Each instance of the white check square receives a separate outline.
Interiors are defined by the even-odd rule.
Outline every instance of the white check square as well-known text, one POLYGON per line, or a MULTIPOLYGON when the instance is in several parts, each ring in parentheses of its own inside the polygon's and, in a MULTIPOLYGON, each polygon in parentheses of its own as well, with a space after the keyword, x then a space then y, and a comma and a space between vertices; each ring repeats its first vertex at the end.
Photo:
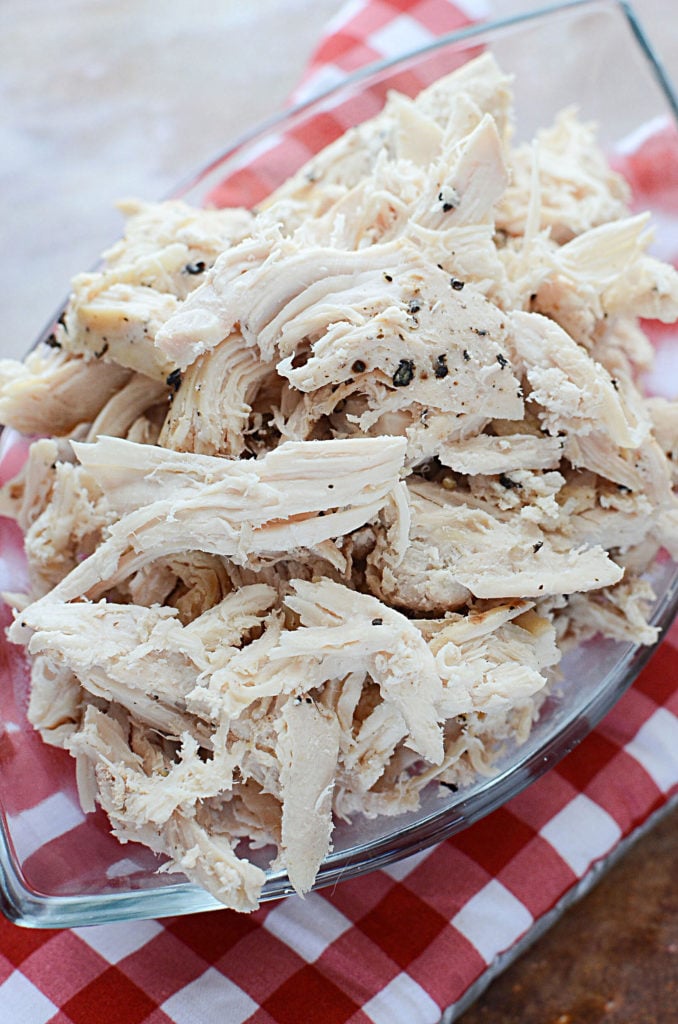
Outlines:
POLYGON ((282 902, 267 915, 263 923, 264 927, 309 963, 315 962, 337 938, 351 927, 351 922, 326 900, 316 894, 310 894, 303 900, 298 897, 291 897, 282 902))
POLYGON ((212 1021, 227 1024, 241 1024, 258 1009, 258 1005, 244 991, 214 968, 209 968, 204 974, 166 1000, 160 1008, 175 1024, 205 1024, 212 1021))
POLYGON ((368 36, 367 41, 369 46, 385 57, 396 57, 415 49, 433 42, 435 37, 417 21, 404 14, 390 21, 383 27, 374 31, 368 36))
POLYGON ((36 852, 39 848, 76 827, 84 821, 85 817, 79 805, 61 792, 57 792, 43 800, 32 808, 10 817, 12 837, 19 858, 23 861, 36 852))
POLYGON ((45 1024, 56 1013, 58 1008, 23 975, 16 969, 0 986, 0 1014, 3 1021, 19 1024, 45 1024))
POLYGON ((668 792, 678 781, 678 719, 670 712, 663 708, 658 708, 640 729, 632 741, 625 746, 624 750, 639 762, 662 792, 668 792))
POLYGON ((409 874, 431 855, 431 848, 418 852, 393 863, 382 868, 383 871, 396 881, 400 881, 407 877, 409 874))
POLYGON ((621 830, 612 817, 601 807, 583 794, 578 794, 540 830, 540 834, 556 851, 578 877, 582 877, 594 861, 598 860, 612 850, 621 837, 621 830))
POLYGON ((440 1009, 423 988, 407 974, 401 973, 385 986, 381 991, 363 1006, 363 1011, 374 1024, 424 1024, 437 1024, 440 1020, 440 1009))
POLYGON ((512 946, 519 937, 523 935, 532 924, 534 919, 525 906, 507 889, 494 878, 488 883, 467 902, 452 920, 452 925, 468 939, 488 964, 500 953, 512 946))
POLYGON ((142 920, 82 927, 73 929, 74 933, 111 964, 116 964, 148 943, 157 935, 163 931, 163 926, 154 920, 142 920))

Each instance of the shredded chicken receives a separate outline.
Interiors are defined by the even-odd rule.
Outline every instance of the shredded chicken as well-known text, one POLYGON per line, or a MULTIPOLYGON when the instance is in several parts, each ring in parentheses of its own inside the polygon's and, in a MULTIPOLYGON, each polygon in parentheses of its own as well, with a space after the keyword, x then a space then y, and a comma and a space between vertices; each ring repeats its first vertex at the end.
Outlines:
POLYGON ((498 769, 501 754, 525 741, 549 691, 563 651, 598 634, 643 645, 656 642, 647 569, 661 548, 678 558, 678 404, 643 397, 638 382, 653 354, 638 317, 678 320, 678 273, 651 256, 648 217, 629 212, 627 184, 611 170, 590 126, 567 109, 529 145, 512 145, 512 82, 487 52, 411 99, 393 92, 379 114, 326 147, 256 210, 194 210, 179 202, 125 205, 127 232, 94 273, 80 275, 53 335, 22 362, 0 361, 0 420, 20 434, 5 434, 14 472, 0 490, 0 513, 14 518, 24 534, 28 574, 5 598, 16 609, 8 639, 24 646, 32 664, 28 718, 46 741, 73 754, 83 809, 103 807, 119 840, 142 842, 164 858, 160 870, 179 872, 240 912, 257 907, 270 864, 301 894, 312 888, 333 843, 335 821, 416 811, 423 788, 440 783, 442 796, 498 769))

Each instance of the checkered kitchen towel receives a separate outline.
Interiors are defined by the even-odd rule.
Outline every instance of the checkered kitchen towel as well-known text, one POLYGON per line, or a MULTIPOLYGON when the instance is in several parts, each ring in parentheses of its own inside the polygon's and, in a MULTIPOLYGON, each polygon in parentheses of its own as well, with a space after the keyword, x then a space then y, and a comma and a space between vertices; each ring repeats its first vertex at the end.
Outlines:
MULTIPOLYGON (((493 964, 505 957, 590 877, 592 868, 625 844, 652 816, 678 797, 678 629, 676 625, 635 684, 603 722, 573 753, 514 800, 460 835, 390 867, 301 899, 295 897, 266 906, 249 917, 226 911, 159 921, 135 922, 53 932, 22 930, 0 918, 0 1020, 15 1024, 212 1024, 432 1024, 476 988, 493 964)), ((467 13, 443 0, 355 0, 336 19, 314 58, 297 98, 317 92, 361 64, 403 51, 464 24, 477 4, 465 4, 467 13)), ((653 163, 630 162, 628 170, 642 191, 666 186, 652 178, 653 163)))

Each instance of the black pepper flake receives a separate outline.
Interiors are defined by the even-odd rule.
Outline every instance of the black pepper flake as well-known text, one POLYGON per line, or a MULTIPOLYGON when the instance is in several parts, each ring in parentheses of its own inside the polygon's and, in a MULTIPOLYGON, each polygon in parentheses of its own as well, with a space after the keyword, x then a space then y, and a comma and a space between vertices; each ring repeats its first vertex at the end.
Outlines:
POLYGON ((456 291, 460 291, 464 288, 465 282, 456 278, 452 277, 450 282, 452 289, 456 291))
POLYGON ((391 283, 393 280, 393 276, 387 273, 384 273, 384 278, 387 282, 391 283))
POLYGON ((45 340, 45 344, 52 348, 59 349, 62 347, 60 342, 58 342, 54 333, 51 333, 45 340))
POLYGON ((198 275, 204 273, 206 267, 206 263, 202 260, 194 263, 190 263, 186 264, 185 269, 186 273, 190 275, 198 275))
POLYGON ((434 366, 434 371, 436 378, 443 379, 449 374, 445 353, 438 356, 434 366))
POLYGON ((451 202, 445 198, 442 190, 438 195, 438 200, 442 205, 442 211, 445 213, 455 209, 455 204, 451 202))
POLYGON ((177 368, 174 370, 167 376, 166 381, 167 386, 173 389, 175 393, 178 392, 182 382, 182 375, 181 370, 177 368))
POLYGON ((107 340, 104 340, 104 344, 100 350, 94 352, 95 357, 98 359, 105 355, 109 348, 109 344, 107 340))
POLYGON ((476 328, 472 328, 472 330, 476 335, 481 336, 485 336, 489 333, 486 329, 476 328))
POLYGON ((383 619, 381 618, 376 618, 372 620, 372 625, 375 626, 379 626, 383 624, 383 619))
POLYGON ((457 793, 459 788, 456 784, 447 782, 441 781, 440 785, 448 789, 453 793, 457 793))
POLYGON ((421 307, 419 303, 416 299, 411 299, 408 305, 408 312, 413 315, 420 311, 421 307))
POLYGON ((502 473, 498 478, 500 485, 506 489, 515 489, 513 488, 521 489, 522 485, 508 476, 502 473))
POLYGON ((333 489, 334 488, 334 484, 332 483, 328 483, 328 487, 329 489, 333 489))
POLYGON ((616 378, 611 378, 611 383, 614 389, 617 391, 619 390, 619 386, 618 381, 616 378))
POLYGON ((357 374, 365 372, 366 368, 366 364, 363 360, 357 359, 352 365, 352 372, 357 374))
POLYGON ((631 488, 627 486, 622 484, 618 484, 617 487, 620 493, 629 494, 633 493, 631 488))
POLYGON ((470 361, 471 357, 467 349, 464 349, 462 354, 463 356, 464 361, 470 361))
POLYGON ((65 318, 65 311, 62 311, 57 320, 58 324, 66 329, 65 318))
POLYGON ((502 369, 508 365, 508 361, 505 356, 500 352, 496 357, 497 361, 502 369))
POLYGON ((401 359, 392 379, 394 386, 401 387, 409 385, 413 379, 415 366, 414 361, 407 359, 401 359))
POLYGON ((533 549, 534 553, 537 553, 543 546, 543 541, 538 541, 533 545, 533 549))

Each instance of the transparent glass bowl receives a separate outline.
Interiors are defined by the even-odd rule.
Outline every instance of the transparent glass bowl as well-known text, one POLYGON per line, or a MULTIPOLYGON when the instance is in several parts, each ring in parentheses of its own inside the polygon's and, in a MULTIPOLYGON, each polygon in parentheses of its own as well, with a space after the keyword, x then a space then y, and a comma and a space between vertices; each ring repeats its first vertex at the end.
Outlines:
MULTIPOLYGON (((636 140, 676 124, 676 100, 631 11, 624 4, 599 0, 570 4, 454 33, 401 59, 361 70, 338 88, 267 123, 221 155, 176 193, 195 203, 254 204, 342 131, 379 111, 389 88, 412 94, 489 46, 504 69, 515 74, 517 137, 528 139, 563 107, 576 103, 585 119, 598 121, 601 142, 614 159, 625 159, 636 140)), ((3 640, 0 646, 0 856, 2 909, 9 918, 29 926, 61 927, 218 909, 221 905, 197 886, 157 873, 158 861, 148 850, 134 844, 120 845, 110 834, 104 813, 83 816, 78 804, 72 759, 64 752, 45 746, 26 721, 27 675, 21 652, 3 640)), ((565 679, 546 704, 527 744, 505 752, 492 778, 482 778, 462 792, 441 797, 437 785, 424 793, 420 810, 397 818, 361 819, 336 827, 333 851, 322 866, 316 884, 319 888, 373 869, 432 845, 464 828, 507 801, 570 751, 595 725, 632 682, 652 650, 595 640, 565 658, 565 679)), ((652 620, 665 629, 678 608, 678 569, 671 561, 659 559, 650 574, 658 597, 652 620)), ((0 589, 20 589, 23 569, 20 535, 13 523, 0 519, 0 589)), ((270 873, 264 892, 265 900, 287 895, 292 890, 284 873, 270 873)), ((3 440, 2 473, 11 476, 17 441, 7 432, 3 440)), ((668 131, 662 143, 662 159, 678 160, 678 141, 668 131)), ((664 359, 661 385, 675 390, 678 367, 664 359)), ((658 249, 667 251, 674 240, 659 230, 658 249)), ((9 610, 3 609, 3 626, 9 622, 9 610)))

